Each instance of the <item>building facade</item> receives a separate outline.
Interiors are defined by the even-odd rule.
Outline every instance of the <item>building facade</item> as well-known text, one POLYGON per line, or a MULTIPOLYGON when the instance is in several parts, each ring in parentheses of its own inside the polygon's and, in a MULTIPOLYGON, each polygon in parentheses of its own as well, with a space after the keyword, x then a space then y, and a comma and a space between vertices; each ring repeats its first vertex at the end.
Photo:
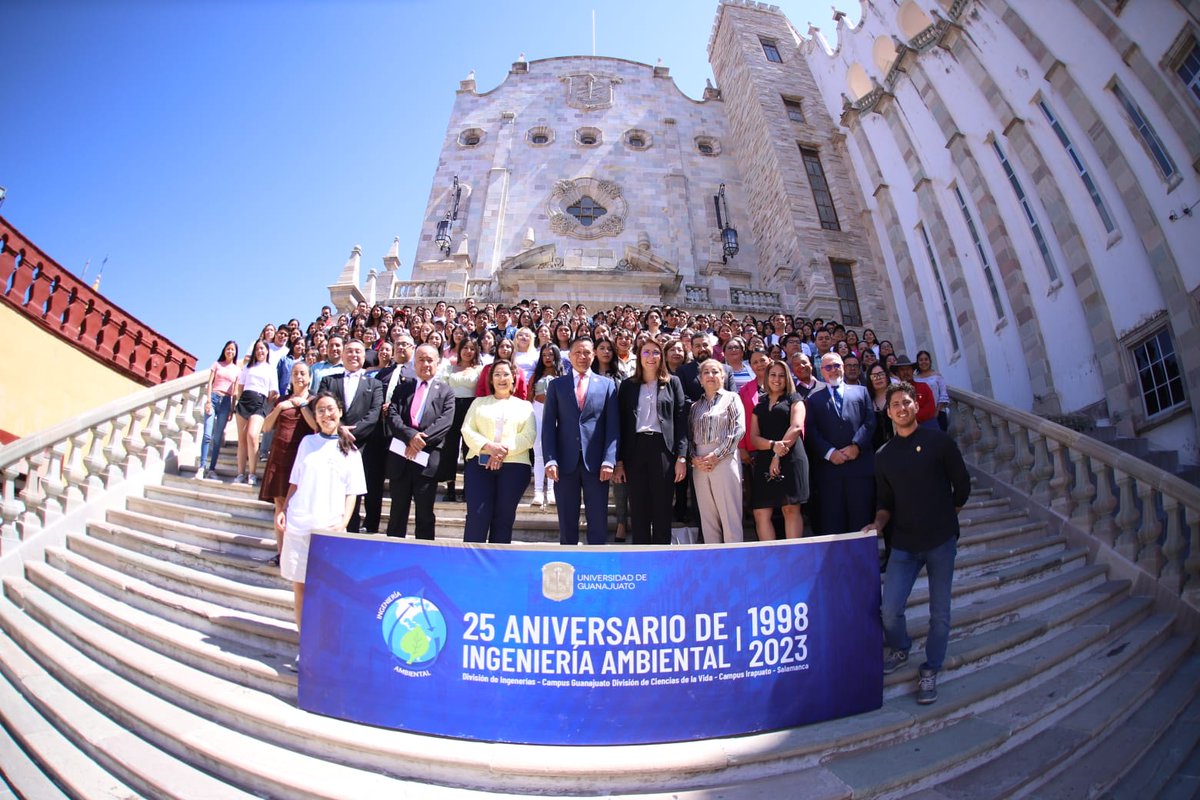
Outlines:
POLYGON ((459 88, 431 190, 410 281, 399 280, 397 245, 361 287, 357 250, 330 290, 339 308, 360 298, 394 302, 462 298, 646 304, 668 302, 699 309, 778 310, 872 328, 910 353, 927 348, 949 382, 1045 415, 1079 414, 1197 461, 1200 382, 1200 180, 1200 28, 1195 0, 942 0, 864 1, 856 27, 835 12, 838 47, 833 49, 817 27, 800 33, 777 7, 746 0, 722 0, 707 49, 717 84, 696 101, 680 93, 666 68, 598 56, 517 61, 501 85, 481 93, 470 76, 459 88), (726 249, 726 226, 737 231, 737 252, 726 249))
POLYGON ((930 350, 950 382, 1042 414, 1080 413, 1196 461, 1200 371, 1200 224, 1193 210, 1200 199, 1200 59, 1196 3, 1171 0, 905 0, 901 3, 864 3, 857 27, 839 19, 836 51, 815 29, 790 44, 806 59, 828 113, 839 115, 855 180, 868 202, 864 226, 883 254, 903 339, 930 350))

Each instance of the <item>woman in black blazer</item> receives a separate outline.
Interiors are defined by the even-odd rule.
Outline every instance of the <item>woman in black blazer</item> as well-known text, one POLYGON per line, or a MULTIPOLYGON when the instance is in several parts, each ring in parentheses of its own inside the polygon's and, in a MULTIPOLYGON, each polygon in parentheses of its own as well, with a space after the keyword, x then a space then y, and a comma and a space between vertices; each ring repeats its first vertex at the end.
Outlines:
POLYGON ((647 338, 636 348, 638 355, 634 374, 619 385, 618 394, 621 433, 613 479, 615 483, 628 482, 628 487, 632 538, 634 544, 670 544, 673 485, 685 479, 687 460, 687 424, 684 393, 679 378, 668 373, 661 345, 651 338, 647 338))

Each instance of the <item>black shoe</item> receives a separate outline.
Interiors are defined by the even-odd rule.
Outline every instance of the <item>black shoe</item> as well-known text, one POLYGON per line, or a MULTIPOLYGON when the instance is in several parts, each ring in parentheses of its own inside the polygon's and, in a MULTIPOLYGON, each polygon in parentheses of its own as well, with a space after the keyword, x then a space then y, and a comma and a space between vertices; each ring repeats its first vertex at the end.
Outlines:
POLYGON ((271 566, 278 568, 281 564, 280 560, 280 556, 277 552, 267 563, 271 566))

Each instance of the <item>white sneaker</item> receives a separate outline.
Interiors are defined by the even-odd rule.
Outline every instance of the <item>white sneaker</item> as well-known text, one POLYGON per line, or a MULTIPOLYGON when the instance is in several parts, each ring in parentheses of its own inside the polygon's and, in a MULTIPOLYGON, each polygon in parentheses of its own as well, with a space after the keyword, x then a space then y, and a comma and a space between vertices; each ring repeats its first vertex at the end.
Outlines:
POLYGON ((298 672, 300 661, 300 657, 298 654, 293 660, 286 663, 285 667, 292 672, 298 672))
POLYGON ((255 474, 251 474, 246 477, 246 482, 249 486, 253 486, 257 485, 257 479, 255 474))
POLYGON ((545 494, 541 491, 535 491, 532 502, 532 505, 537 506, 544 506, 545 502, 545 494))
POLYGON ((204 480, 205 476, 205 470, 202 468, 197 468, 193 477, 197 480, 204 480))
POLYGON ((549 487, 546 492, 546 500, 545 505, 555 505, 556 503, 554 491, 552 487, 549 487))
POLYGON ((235 477, 234 482, 236 484, 242 484, 246 482, 246 476, 243 474, 239 474, 235 477))

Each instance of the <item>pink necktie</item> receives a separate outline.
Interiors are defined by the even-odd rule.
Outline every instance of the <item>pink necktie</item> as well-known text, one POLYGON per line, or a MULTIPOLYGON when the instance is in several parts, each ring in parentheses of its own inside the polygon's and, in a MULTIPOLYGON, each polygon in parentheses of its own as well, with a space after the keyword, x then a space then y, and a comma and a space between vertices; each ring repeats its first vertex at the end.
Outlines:
POLYGON ((421 411, 424 398, 427 388, 427 383, 422 380, 415 391, 410 409, 410 416, 414 425, 419 423, 419 415, 421 411))
POLYGON ((582 411, 584 404, 586 393, 585 385, 586 377, 586 373, 581 373, 580 372, 576 390, 576 396, 579 409, 582 411))

